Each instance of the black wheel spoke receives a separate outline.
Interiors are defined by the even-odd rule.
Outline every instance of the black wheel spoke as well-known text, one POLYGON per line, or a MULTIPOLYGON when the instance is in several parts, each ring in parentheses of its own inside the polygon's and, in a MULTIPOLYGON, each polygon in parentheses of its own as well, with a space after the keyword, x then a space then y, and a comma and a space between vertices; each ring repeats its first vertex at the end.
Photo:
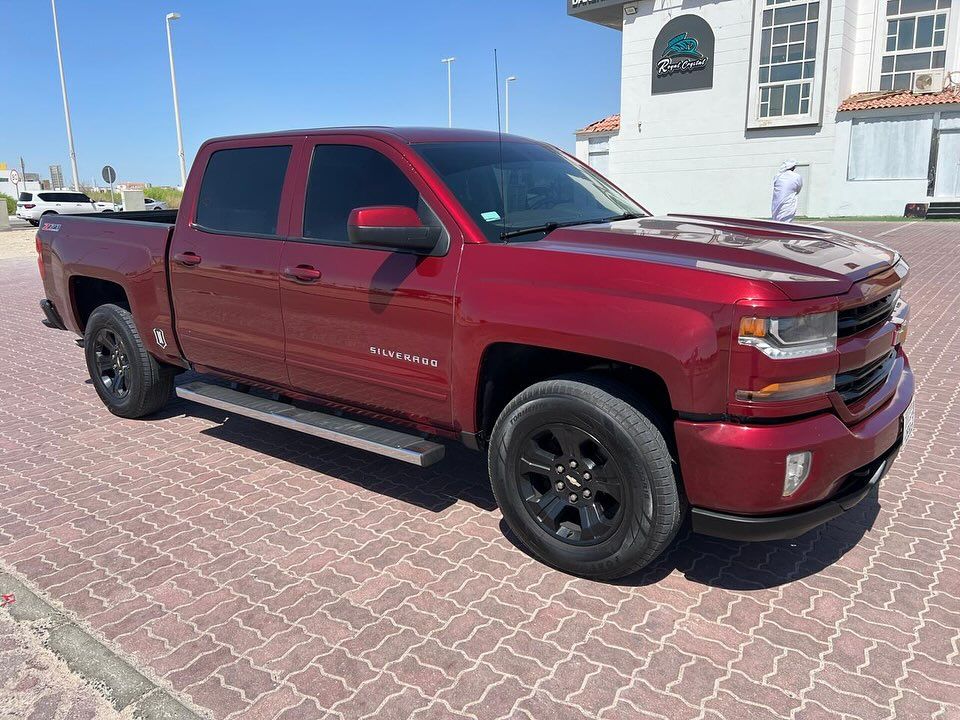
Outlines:
POLYGON ((527 501, 532 510, 534 515, 539 521, 553 532, 558 530, 558 519, 562 511, 567 507, 567 503, 558 493, 551 491, 536 497, 527 498, 527 501))
POLYGON ((558 426, 551 427, 551 432, 559 444, 565 456, 579 457, 580 453, 580 447, 584 438, 584 434, 577 429, 571 426, 558 426))
POLYGON ((621 482, 608 477, 598 479, 591 479, 589 486, 594 494, 599 492, 604 493, 612 497, 619 502, 622 500, 622 491, 623 487, 621 482))
POLYGON ((605 517, 596 503, 588 503, 579 505, 580 535, 580 540, 585 542, 594 540, 599 537, 601 537, 609 531, 610 527, 610 521, 605 517))
POLYGON ((531 440, 527 442, 523 452, 519 460, 520 464, 520 472, 525 473, 532 472, 542 474, 548 477, 555 472, 555 468, 557 464, 557 458, 531 440))
POLYGON ((97 353, 96 356, 96 360, 98 369, 102 376, 107 371, 112 369, 113 365, 112 358, 108 355, 97 353))

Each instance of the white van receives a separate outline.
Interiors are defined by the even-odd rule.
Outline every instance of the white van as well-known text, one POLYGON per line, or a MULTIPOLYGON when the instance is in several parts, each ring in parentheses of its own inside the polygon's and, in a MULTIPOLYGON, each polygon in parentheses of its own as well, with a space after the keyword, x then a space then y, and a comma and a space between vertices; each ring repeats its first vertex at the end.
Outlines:
POLYGON ((20 193, 17 204, 16 216, 27 221, 36 227, 43 216, 51 214, 73 214, 94 213, 99 211, 93 201, 84 193, 69 191, 32 191, 20 193))

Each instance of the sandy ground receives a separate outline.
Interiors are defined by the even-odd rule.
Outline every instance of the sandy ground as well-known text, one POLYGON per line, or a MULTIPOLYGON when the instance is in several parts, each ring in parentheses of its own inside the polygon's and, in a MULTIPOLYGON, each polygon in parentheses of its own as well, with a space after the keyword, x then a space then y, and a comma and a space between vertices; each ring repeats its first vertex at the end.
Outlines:
POLYGON ((36 229, 32 227, 24 229, 15 229, 7 231, 0 231, 0 260, 35 255, 35 243, 36 229))
POLYGON ((0 608, 0 720, 125 720, 130 716, 119 712, 97 691, 68 669, 66 664, 44 647, 39 637, 14 621, 0 608))

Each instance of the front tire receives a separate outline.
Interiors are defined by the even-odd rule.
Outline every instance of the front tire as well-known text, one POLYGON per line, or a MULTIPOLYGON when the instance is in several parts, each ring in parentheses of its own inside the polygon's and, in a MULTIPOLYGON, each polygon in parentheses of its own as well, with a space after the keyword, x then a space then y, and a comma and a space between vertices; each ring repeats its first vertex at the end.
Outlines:
POLYGON ((533 554, 547 564, 572 574, 595 579, 613 579, 634 573, 653 561, 671 542, 681 523, 681 503, 672 458, 663 436, 653 421, 654 413, 639 400, 627 401, 628 389, 601 376, 580 375, 541 382, 526 389, 507 405, 495 424, 489 448, 489 465, 492 488, 507 524, 533 554))
POLYGON ((116 305, 106 304, 95 309, 87 322, 84 335, 84 352, 90 377, 99 396, 111 413, 124 418, 139 418, 154 413, 166 404, 171 394, 175 373, 171 367, 160 364, 145 348, 129 311, 116 305))

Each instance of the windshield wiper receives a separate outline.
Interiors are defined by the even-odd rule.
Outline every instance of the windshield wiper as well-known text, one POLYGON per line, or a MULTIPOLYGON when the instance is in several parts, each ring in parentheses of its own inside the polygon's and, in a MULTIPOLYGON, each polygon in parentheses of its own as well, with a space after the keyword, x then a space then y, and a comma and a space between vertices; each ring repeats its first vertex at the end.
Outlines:
POLYGON ((559 228, 588 224, 603 223, 632 219, 643 217, 643 215, 636 213, 624 213, 617 216, 606 218, 587 219, 564 222, 550 222, 539 225, 503 232, 499 235, 503 241, 514 237, 541 232, 549 233, 559 228))

